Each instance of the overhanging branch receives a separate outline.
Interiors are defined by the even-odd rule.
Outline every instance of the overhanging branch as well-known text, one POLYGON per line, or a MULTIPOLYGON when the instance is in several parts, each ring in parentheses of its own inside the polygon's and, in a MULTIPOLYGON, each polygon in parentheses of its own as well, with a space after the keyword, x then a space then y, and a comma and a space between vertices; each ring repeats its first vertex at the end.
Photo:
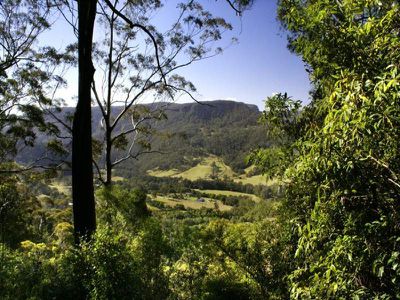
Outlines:
POLYGON ((166 78, 163 72, 162 67, 160 62, 160 58, 158 46, 157 42, 155 38, 151 32, 146 27, 141 24, 132 22, 128 17, 123 14, 117 9, 112 4, 109 0, 104 0, 105 2, 108 6, 115 14, 121 18, 129 25, 131 29, 135 28, 135 27, 140 29, 146 33, 150 38, 151 39, 155 49, 155 55, 157 63, 157 67, 165 84, 167 84, 166 78))

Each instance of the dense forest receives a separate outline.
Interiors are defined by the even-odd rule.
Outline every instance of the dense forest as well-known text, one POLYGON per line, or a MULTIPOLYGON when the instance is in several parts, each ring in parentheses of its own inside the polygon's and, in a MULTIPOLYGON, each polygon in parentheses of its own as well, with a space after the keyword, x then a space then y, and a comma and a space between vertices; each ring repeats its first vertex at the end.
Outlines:
MULTIPOLYGON (((154 153, 143 153, 143 157, 137 160, 129 160, 124 162, 116 168, 116 173, 128 177, 142 175, 148 170, 158 168, 166 170, 171 169, 184 169, 194 165, 202 158, 212 155, 221 156, 225 163, 241 174, 247 166, 245 159, 253 148, 268 147, 268 142, 265 138, 267 128, 258 122, 261 113, 256 106, 238 102, 218 100, 220 101, 208 101, 200 104, 196 103, 177 104, 171 103, 143 104, 143 109, 153 110, 162 109, 164 114, 162 120, 148 120, 146 124, 151 134, 144 136, 145 141, 150 145, 154 153)), ((17 153, 16 161, 25 164, 31 163, 46 152, 46 146, 53 136, 44 133, 38 132, 35 139, 35 146, 23 149, 17 153)), ((100 142, 103 135, 103 130, 101 125, 102 115, 99 107, 92 107, 92 124, 93 138, 100 142)), ((73 114, 74 108, 64 107, 56 115, 61 119, 66 119, 73 114)), ((121 127, 129 126, 130 119, 126 119, 121 122, 121 127)), ((68 135, 68 131, 60 125, 59 129, 63 135, 68 135)), ((52 155, 52 159, 61 161, 60 155, 56 153, 52 155)), ((99 153, 100 164, 104 162, 104 154, 99 153)), ((121 149, 114 157, 122 155, 121 149)), ((51 115, 44 116, 51 122, 51 115)))
MULTIPOLYGON (((220 40, 230 24, 208 12, 206 2, 188 1, 178 5, 179 17, 170 30, 160 32, 149 17, 163 5, 159 0, 127 1, 57 1, 5 0, 0 3, 0 267, 0 299, 400 299, 400 49, 400 3, 396 0, 278 0, 278 19, 288 36, 288 49, 303 60, 311 81, 310 102, 306 105, 283 91, 266 98, 264 112, 251 105, 224 101, 205 103, 177 104, 166 102, 182 94, 193 96, 195 85, 174 71, 222 51, 208 47, 220 40), (41 34, 54 26, 56 15, 66 19, 78 40, 63 50, 39 43, 41 34), (65 84, 62 74, 66 67, 79 71, 79 90, 76 108, 66 108, 53 91, 65 84), (158 101, 145 105, 136 102, 147 92, 158 101), (104 35, 99 42, 93 34, 93 25, 102 26, 104 35), (94 70, 104 70, 104 78, 96 78, 94 70)), ((220 0, 230 12, 244 17, 255 1, 220 0)))

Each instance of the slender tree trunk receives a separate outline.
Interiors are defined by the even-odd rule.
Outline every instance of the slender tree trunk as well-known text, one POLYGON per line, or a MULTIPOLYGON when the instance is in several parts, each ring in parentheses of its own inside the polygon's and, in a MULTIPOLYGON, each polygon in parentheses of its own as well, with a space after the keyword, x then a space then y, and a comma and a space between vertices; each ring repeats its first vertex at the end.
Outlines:
POLYGON ((72 144, 72 185, 74 226, 75 240, 78 245, 82 238, 90 238, 96 227, 95 208, 93 178, 92 157, 92 141, 91 118, 91 85, 93 80, 94 70, 92 59, 92 43, 94 23, 96 11, 97 0, 82 0, 78 2, 78 45, 79 67, 79 82, 78 101, 73 121, 72 144))
POLYGON ((111 186, 112 182, 112 162, 111 153, 112 149, 111 134, 111 129, 109 128, 107 128, 106 137, 106 179, 105 184, 107 187, 111 186))
POLYGON ((112 163, 111 159, 112 143, 112 130, 111 126, 112 108, 112 94, 111 96, 113 84, 112 81, 113 59, 114 32, 114 27, 115 17, 114 12, 112 12, 110 22, 110 40, 108 56, 108 66, 107 91, 107 95, 106 112, 107 112, 105 120, 106 132, 106 177, 105 186, 110 187, 112 183, 112 163))

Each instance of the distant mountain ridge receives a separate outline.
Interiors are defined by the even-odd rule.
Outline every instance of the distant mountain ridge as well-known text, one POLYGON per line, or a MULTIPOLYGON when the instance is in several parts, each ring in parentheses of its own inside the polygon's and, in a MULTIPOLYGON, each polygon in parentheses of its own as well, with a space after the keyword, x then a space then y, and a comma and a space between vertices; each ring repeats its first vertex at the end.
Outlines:
MULTIPOLYGON (((244 160, 249 151, 260 146, 266 146, 265 137, 265 128, 258 123, 261 113, 256 105, 226 100, 217 100, 200 103, 162 103, 142 104, 152 109, 159 107, 165 107, 165 112, 167 119, 151 123, 158 133, 154 138, 152 142, 153 149, 159 149, 168 154, 151 154, 143 156, 137 161, 128 161, 119 167, 124 176, 130 176, 129 172, 142 173, 152 169, 178 169, 182 170, 193 166, 200 158, 212 155, 220 157, 230 166, 237 171, 243 170, 246 166, 244 160)), ((49 138, 39 134, 36 147, 19 155, 18 160, 25 162, 39 156, 49 138)), ((101 121, 101 111, 99 107, 92 107, 92 129, 94 138, 100 138, 103 131, 100 125, 101 121)), ((65 106, 58 115, 62 117, 73 114, 74 108, 65 106)), ((118 113, 122 107, 113 107, 113 113, 118 113)), ((129 122, 128 119, 122 122, 129 122)))
MULTIPOLYGON (((240 111, 242 113, 258 114, 260 113, 257 106, 252 104, 247 104, 242 102, 238 102, 226 100, 215 100, 206 102, 194 103, 172 104, 168 107, 168 111, 172 111, 179 114, 180 113, 188 114, 197 119, 202 120, 208 120, 216 118, 220 118, 229 113, 240 111)), ((184 119, 184 114, 180 116, 184 119)))
POLYGON ((258 123, 261 113, 256 105, 232 101, 218 100, 206 102, 202 104, 194 103, 172 104, 166 109, 167 119, 157 123, 156 128, 162 132, 170 132, 170 139, 156 139, 153 143, 153 147, 164 150, 167 155, 150 155, 138 161, 131 161, 123 166, 120 171, 126 176, 131 170, 135 170, 139 173, 152 169, 159 169, 164 170, 173 169, 186 170, 197 164, 201 159, 212 155, 221 157, 225 163, 240 174, 246 167, 245 158, 253 148, 269 146, 266 140, 266 128, 258 123))

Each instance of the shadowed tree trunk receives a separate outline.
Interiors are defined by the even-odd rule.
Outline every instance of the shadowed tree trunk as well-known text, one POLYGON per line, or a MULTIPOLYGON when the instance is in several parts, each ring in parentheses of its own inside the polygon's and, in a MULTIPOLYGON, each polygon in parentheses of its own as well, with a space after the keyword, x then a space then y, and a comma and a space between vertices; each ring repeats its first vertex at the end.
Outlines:
POLYGON ((93 180, 92 157, 91 108, 91 85, 93 80, 94 70, 92 59, 92 42, 94 23, 96 11, 97 0, 80 0, 78 3, 78 42, 79 67, 79 82, 78 101, 73 121, 72 162, 72 186, 74 226, 75 240, 78 244, 82 238, 89 239, 95 230, 96 226, 94 193, 93 180))

